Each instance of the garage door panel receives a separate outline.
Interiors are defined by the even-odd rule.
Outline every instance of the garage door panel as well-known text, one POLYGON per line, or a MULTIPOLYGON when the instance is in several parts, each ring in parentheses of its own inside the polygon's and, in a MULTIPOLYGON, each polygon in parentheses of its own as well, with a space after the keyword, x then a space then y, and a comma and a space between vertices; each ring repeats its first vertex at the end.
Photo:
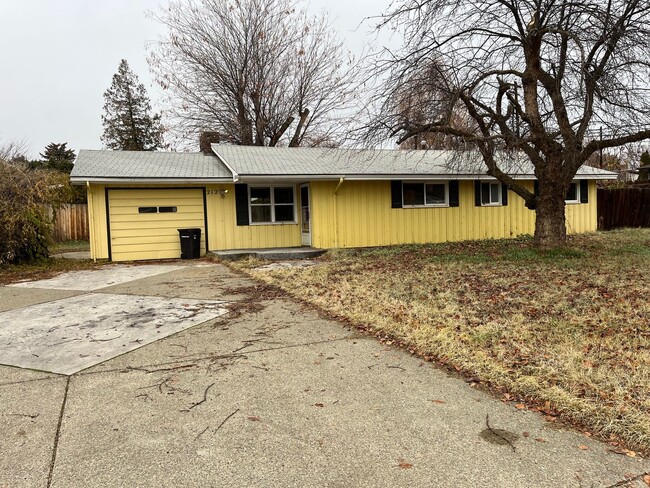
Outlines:
MULTIPOLYGON (((137 202, 126 202, 119 204, 111 203, 111 207, 116 214, 126 214, 135 215, 139 214, 138 207, 154 207, 165 206, 176 207, 180 212, 182 206, 182 211, 192 211, 199 212, 203 210, 202 202, 197 202, 196 199, 190 200, 180 200, 174 199, 169 201, 162 199, 155 199, 157 200, 145 201, 140 200, 137 202)), ((163 213, 164 216, 170 213, 163 213)))
POLYGON ((160 214, 149 217, 145 217, 146 214, 126 215, 116 215, 114 218, 111 214, 111 222, 115 228, 136 228, 140 225, 147 225, 150 227, 164 227, 167 223, 170 226, 175 225, 175 222, 193 222, 203 224, 203 213, 199 214, 194 214, 194 213, 187 215, 182 212, 178 214, 160 214), (161 218, 161 215, 173 215, 173 217, 165 217, 161 218))
POLYGON ((115 261, 179 258, 181 253, 178 228, 201 228, 201 254, 205 253, 205 237, 203 189, 149 189, 109 190, 108 194, 109 205, 111 257, 115 261), (177 212, 151 213, 139 213, 139 207, 176 207, 177 212))
MULTIPOLYGON (((120 250, 115 253, 143 252, 150 250, 157 252, 163 251, 166 252, 174 252, 173 258, 180 258, 180 248, 178 243, 156 243, 154 248, 151 243, 137 243, 131 244, 121 243, 118 248, 120 250)), ((203 244, 201 249, 204 250, 203 244)))
POLYGON ((175 237, 167 234, 143 235, 138 236, 116 235, 112 245, 117 245, 121 246, 125 245, 140 244, 146 245, 155 244, 163 245, 164 244, 170 244, 177 245, 179 240, 178 232, 175 237))

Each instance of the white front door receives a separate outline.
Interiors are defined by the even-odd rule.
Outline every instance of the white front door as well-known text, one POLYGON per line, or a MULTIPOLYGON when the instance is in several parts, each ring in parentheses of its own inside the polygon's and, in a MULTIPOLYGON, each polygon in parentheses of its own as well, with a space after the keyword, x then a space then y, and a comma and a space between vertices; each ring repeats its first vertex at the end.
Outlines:
POLYGON ((300 197, 301 219, 301 225, 302 245, 307 246, 311 246, 311 234, 310 211, 310 197, 309 184, 302 184, 300 187, 300 197))

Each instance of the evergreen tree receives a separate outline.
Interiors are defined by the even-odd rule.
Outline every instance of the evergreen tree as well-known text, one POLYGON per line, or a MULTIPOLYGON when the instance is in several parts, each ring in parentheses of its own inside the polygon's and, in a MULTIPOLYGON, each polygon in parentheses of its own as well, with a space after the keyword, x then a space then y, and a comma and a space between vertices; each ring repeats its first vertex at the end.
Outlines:
POLYGON ((640 165, 643 169, 639 170, 639 180, 644 181, 650 180, 650 153, 647 149, 640 157, 640 165))
POLYGON ((67 143, 50 143, 45 148, 44 152, 40 154, 41 160, 30 162, 30 167, 35 168, 47 169, 70 173, 72 169, 76 155, 72 149, 67 148, 67 143))
POLYGON ((104 115, 102 115, 102 122, 104 130, 101 138, 107 148, 115 150, 146 151, 158 150, 162 145, 162 127, 159 114, 151 114, 151 104, 143 84, 139 83, 138 77, 131 71, 126 60, 122 60, 117 72, 113 77, 111 86, 104 94, 104 115))

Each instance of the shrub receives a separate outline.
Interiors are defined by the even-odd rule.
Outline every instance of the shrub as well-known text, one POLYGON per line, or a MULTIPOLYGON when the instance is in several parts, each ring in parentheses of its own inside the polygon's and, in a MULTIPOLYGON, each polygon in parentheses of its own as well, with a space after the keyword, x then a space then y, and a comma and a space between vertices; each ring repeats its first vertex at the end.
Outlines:
POLYGON ((48 257, 48 246, 51 241, 54 215, 50 208, 56 209, 69 198, 72 190, 67 175, 53 171, 30 169, 25 164, 0 160, 0 264, 30 261, 48 257))

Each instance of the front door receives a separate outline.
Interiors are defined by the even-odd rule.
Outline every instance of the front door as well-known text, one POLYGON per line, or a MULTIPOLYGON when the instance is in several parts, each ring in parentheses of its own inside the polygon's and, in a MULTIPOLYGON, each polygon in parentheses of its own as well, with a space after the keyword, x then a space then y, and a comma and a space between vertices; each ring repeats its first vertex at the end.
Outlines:
POLYGON ((310 197, 309 184, 301 184, 300 187, 301 222, 302 245, 307 246, 311 246, 311 235, 310 212, 310 197))

